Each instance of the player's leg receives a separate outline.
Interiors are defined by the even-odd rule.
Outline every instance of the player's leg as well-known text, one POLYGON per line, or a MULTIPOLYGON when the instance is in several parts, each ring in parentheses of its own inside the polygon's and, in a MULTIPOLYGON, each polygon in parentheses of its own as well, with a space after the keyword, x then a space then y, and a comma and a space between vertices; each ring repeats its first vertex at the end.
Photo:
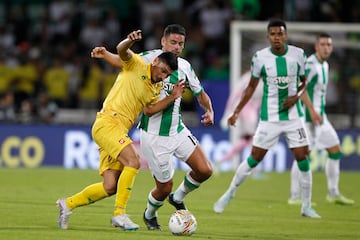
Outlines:
POLYGON ((294 160, 291 167, 290 174, 290 196, 288 200, 288 204, 293 205, 301 205, 300 186, 300 171, 296 160, 294 160))
POLYGON ((312 188, 312 173, 310 169, 310 161, 308 155, 307 156, 308 151, 308 147, 307 146, 304 146, 300 147, 292 148, 292 150, 294 155, 297 160, 297 165, 300 171, 300 183, 302 202, 301 212, 302 216, 314 218, 320 218, 320 216, 316 213, 314 209, 311 208, 312 188))
POLYGON ((173 183, 172 179, 164 183, 160 182, 154 177, 156 183, 156 187, 149 193, 148 197, 147 206, 144 212, 143 219, 149 231, 150 230, 162 230, 157 218, 158 216, 157 212, 159 208, 163 207, 164 201, 167 198, 171 191, 173 183))
POLYGON ((297 164, 300 171, 300 184, 302 200, 301 214, 304 216, 314 218, 320 218, 320 217, 311 206, 312 182, 312 175, 310 167, 309 150, 309 146, 308 135, 305 129, 304 123, 300 118, 295 120, 291 120, 287 125, 284 125, 284 131, 289 146, 292 151, 294 156, 297 161, 297 164))
POLYGON ((247 160, 241 162, 236 171, 228 188, 225 192, 215 203, 213 207, 213 210, 217 213, 222 213, 227 205, 229 204, 232 198, 234 198, 236 191, 238 188, 246 179, 251 173, 252 169, 253 169, 261 162, 267 151, 267 149, 260 148, 255 146, 253 146, 251 151, 251 155, 247 158, 247 160))
POLYGON ((147 162, 155 181, 155 187, 148 193, 147 205, 143 215, 143 219, 149 231, 150 230, 161 230, 161 226, 158 222, 157 217, 158 209, 163 206, 165 200, 171 192, 173 184, 172 178, 174 174, 173 157, 173 153, 177 143, 170 137, 161 136, 150 134, 143 130, 140 130, 140 145, 142 154, 147 162))
MULTIPOLYGON (((137 224, 133 223, 126 213, 126 207, 131 194, 135 179, 140 167, 140 157, 137 153, 134 146, 131 141, 123 148, 117 158, 121 163, 124 166, 117 183, 117 190, 115 200, 115 208, 112 219, 112 225, 115 227, 120 227, 126 230, 136 230, 140 227, 137 224)), ((123 144, 127 144, 125 139, 123 144)))
POLYGON ((187 194, 196 189, 200 187, 201 183, 207 180, 212 174, 212 169, 210 163, 202 150, 198 144, 186 162, 190 166, 191 170, 184 176, 184 179, 173 194, 172 196, 172 200, 178 203, 182 203, 187 194))
MULTIPOLYGON (((288 200, 288 204, 293 205, 300 205, 302 204, 301 195, 300 180, 300 176, 301 172, 298 166, 296 159, 294 159, 290 172, 290 196, 288 200)), ((310 122, 304 122, 303 126, 309 143, 309 149, 313 149, 315 138, 315 133, 313 124, 310 122)), ((304 119, 301 120, 304 121, 304 119)))
POLYGON ((174 155, 179 159, 186 162, 190 166, 191 170, 185 175, 183 180, 174 192, 169 195, 169 203, 173 205, 177 209, 186 209, 184 203, 184 199, 186 195, 196 189, 200 186, 202 182, 206 181, 212 174, 212 170, 211 165, 205 154, 202 150, 198 143, 198 141, 191 133, 188 129, 185 129, 174 138, 178 143, 178 144, 175 150, 174 155))
POLYGON ((104 172, 103 178, 103 182, 95 183, 86 187, 81 191, 67 198, 66 199, 66 204, 69 209, 72 210, 78 207, 91 204, 96 202, 106 197, 113 195, 116 191, 116 186, 117 180, 120 174, 119 171, 112 170, 108 170, 104 172))
POLYGON ((354 200, 348 198, 341 194, 339 189, 340 167, 340 160, 342 155, 340 149, 340 145, 335 146, 327 149, 328 153, 328 158, 325 167, 325 171, 327 180, 328 194, 326 198, 328 202, 341 204, 350 205, 354 204, 354 200))
POLYGON ((117 184, 118 179, 120 174, 120 166, 119 162, 112 158, 102 149, 100 149, 100 163, 99 174, 103 176, 103 182, 93 184, 86 187, 81 191, 69 197, 65 198, 61 198, 57 200, 57 204, 60 210, 58 221, 59 228, 63 229, 67 229, 68 225, 69 217, 72 212, 72 210, 78 207, 91 204, 96 202, 104 198, 112 195, 116 192, 117 184), (116 169, 118 170, 111 170, 116 169))
POLYGON ((319 148, 327 150, 328 154, 328 158, 326 162, 325 168, 325 172, 327 180, 328 193, 326 197, 327 201, 332 203, 347 204, 354 204, 354 200, 349 199, 342 195, 339 189, 340 169, 340 161, 342 156, 339 138, 335 130, 331 124, 326 117, 325 117, 322 125, 316 128, 317 143, 319 148))
POLYGON ((242 161, 238 167, 228 188, 225 192, 214 204, 213 209, 216 213, 221 213, 229 203, 234 196, 237 189, 245 180, 251 173, 254 168, 261 162, 269 148, 270 148, 276 143, 281 132, 281 128, 275 124, 268 122, 260 121, 256 130, 255 134, 253 138, 253 144, 250 155, 245 161, 242 161))

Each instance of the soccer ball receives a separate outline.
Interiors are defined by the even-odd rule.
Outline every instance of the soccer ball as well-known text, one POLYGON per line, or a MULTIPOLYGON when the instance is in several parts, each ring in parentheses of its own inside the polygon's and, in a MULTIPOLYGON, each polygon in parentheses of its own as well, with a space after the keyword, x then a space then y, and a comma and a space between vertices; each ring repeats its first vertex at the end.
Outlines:
POLYGON ((196 219, 192 213, 190 211, 186 210, 176 210, 171 216, 169 220, 169 224, 168 225, 169 229, 173 235, 188 236, 192 235, 196 230, 197 228, 197 223, 196 219))

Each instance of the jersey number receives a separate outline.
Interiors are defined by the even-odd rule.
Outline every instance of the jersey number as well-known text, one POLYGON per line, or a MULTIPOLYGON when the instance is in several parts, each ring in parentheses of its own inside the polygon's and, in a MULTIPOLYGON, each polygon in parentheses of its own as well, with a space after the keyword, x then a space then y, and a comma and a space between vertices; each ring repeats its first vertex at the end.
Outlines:
POLYGON ((297 130, 299 135, 299 139, 302 140, 302 139, 306 139, 306 134, 304 128, 300 128, 298 129, 297 130))

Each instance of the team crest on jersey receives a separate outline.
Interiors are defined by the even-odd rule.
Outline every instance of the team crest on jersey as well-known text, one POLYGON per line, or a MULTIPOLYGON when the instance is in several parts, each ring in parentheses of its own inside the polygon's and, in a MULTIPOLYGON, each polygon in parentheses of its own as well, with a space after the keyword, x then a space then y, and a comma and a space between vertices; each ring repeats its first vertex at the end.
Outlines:
POLYGON ((298 64, 295 62, 292 62, 288 63, 288 65, 290 74, 291 73, 296 73, 298 68, 298 64))
POLYGON ((144 75, 142 76, 141 77, 142 80, 146 80, 146 76, 144 75))
POLYGON ((120 144, 124 144, 125 143, 125 139, 121 138, 119 141, 120 144))

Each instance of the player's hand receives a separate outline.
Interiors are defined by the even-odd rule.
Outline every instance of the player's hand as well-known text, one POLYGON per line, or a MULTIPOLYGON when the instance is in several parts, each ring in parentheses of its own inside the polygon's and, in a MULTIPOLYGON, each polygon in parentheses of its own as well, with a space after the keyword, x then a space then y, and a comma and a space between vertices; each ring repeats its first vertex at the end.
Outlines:
POLYGON ((310 111, 310 115, 312 122, 315 126, 321 125, 322 123, 322 118, 320 114, 319 114, 315 111, 310 111))
POLYGON ((134 31, 128 34, 127 38, 131 40, 132 41, 140 41, 142 38, 142 32, 141 30, 138 30, 134 31))
POLYGON ((105 47, 94 47, 96 48, 92 49, 91 53, 91 57, 94 58, 104 58, 106 51, 107 51, 105 47))
POLYGON ((202 120, 201 118, 201 123, 205 126, 210 126, 214 124, 214 112, 212 111, 207 111, 201 116, 202 120))
POLYGON ((228 119, 228 126, 236 126, 235 124, 238 118, 238 113, 233 113, 228 119))
POLYGON ((296 95, 292 96, 290 96, 287 98, 286 99, 283 103, 282 106, 287 109, 288 109, 295 105, 296 103, 299 99, 300 98, 296 95))
POLYGON ((171 94, 174 98, 175 99, 176 99, 181 96, 185 89, 185 81, 181 80, 176 84, 174 85, 172 90, 171 94))

